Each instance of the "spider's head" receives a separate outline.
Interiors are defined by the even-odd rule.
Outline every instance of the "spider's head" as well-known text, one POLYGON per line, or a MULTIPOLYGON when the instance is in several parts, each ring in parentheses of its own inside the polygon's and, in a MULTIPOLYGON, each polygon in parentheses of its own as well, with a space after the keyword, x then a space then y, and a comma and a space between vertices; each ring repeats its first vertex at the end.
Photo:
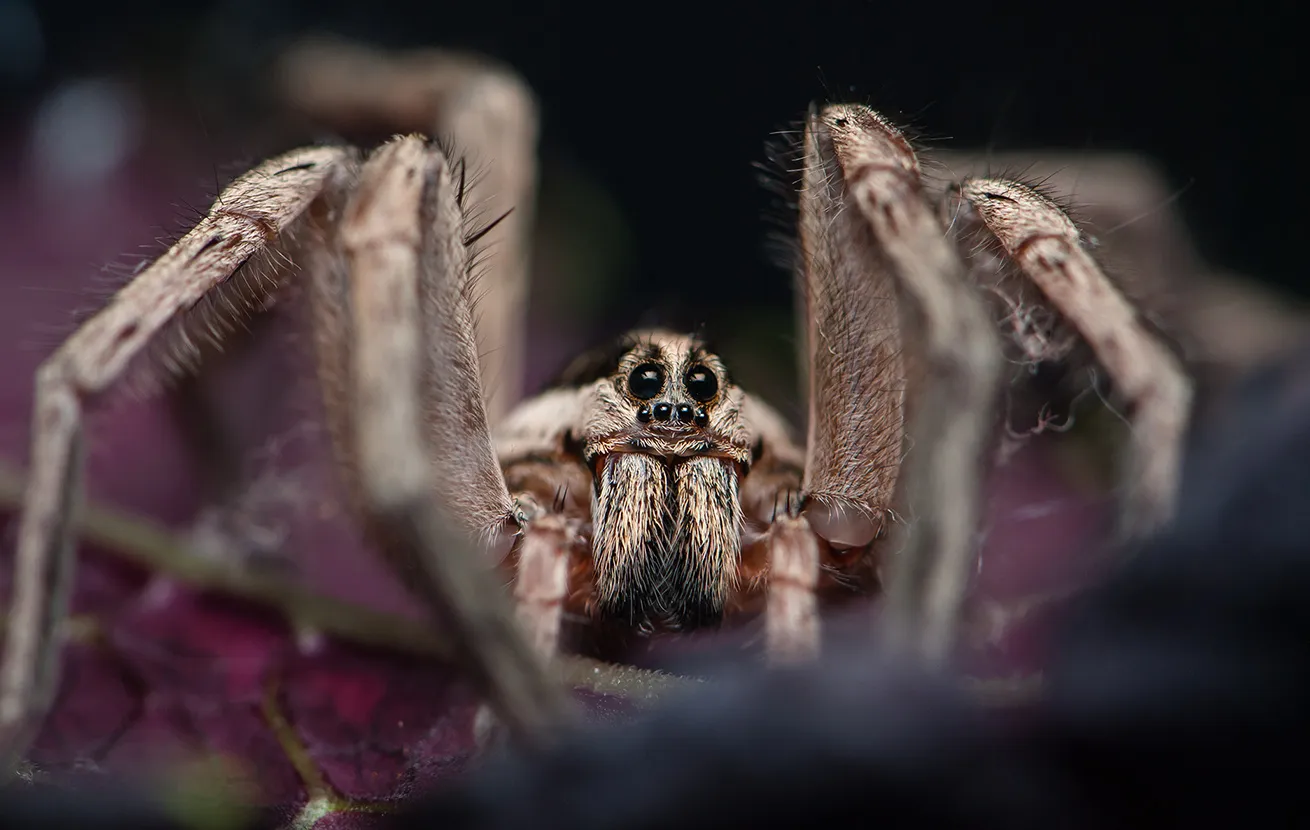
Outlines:
POLYGON ((650 332, 640 336, 618 362, 612 382, 626 409, 634 407, 633 420, 656 432, 682 433, 708 428, 711 414, 718 407, 734 405, 725 394, 729 386, 722 361, 691 337, 664 332, 650 332))
POLYGON ((593 389, 584 429, 588 457, 610 452, 637 452, 670 459, 710 454, 743 461, 748 457, 744 428, 740 416, 742 392, 732 383, 722 359, 694 336, 656 329, 631 332, 609 347, 582 358, 566 372, 563 381, 570 385, 589 386, 593 389))

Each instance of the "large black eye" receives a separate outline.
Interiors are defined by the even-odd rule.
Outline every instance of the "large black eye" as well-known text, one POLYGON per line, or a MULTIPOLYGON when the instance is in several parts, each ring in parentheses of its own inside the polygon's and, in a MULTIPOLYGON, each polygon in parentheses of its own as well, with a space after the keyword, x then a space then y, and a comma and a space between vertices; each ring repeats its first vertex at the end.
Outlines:
POLYGON ((657 396, 662 390, 664 386, 664 371, 659 365, 651 363, 645 363, 633 369, 628 378, 628 383, 631 394, 638 399, 649 400, 657 396))
POLYGON ((714 373, 703 365, 696 365, 689 369, 684 380, 686 388, 691 397, 698 402, 703 403, 710 401, 718 392, 718 382, 714 373))

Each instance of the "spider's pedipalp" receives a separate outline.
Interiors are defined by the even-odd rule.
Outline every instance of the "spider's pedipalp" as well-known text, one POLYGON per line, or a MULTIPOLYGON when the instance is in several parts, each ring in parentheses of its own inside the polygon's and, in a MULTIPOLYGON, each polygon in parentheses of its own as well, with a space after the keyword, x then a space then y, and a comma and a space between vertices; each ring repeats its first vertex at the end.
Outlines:
POLYGON ((454 636, 457 651, 503 720, 522 737, 531 737, 566 717, 570 703, 520 629, 488 561, 480 563, 471 551, 470 535, 490 541, 516 524, 512 505, 492 449, 483 403, 472 323, 467 300, 468 270, 456 181, 443 154, 415 136, 385 144, 363 167, 357 189, 347 204, 339 228, 340 245, 350 277, 352 343, 352 417, 363 506, 393 564, 403 573, 421 573, 415 585, 454 636))
POLYGON ((1171 517, 1178 484, 1183 442, 1190 416, 1193 387, 1177 357, 1150 331, 1134 308, 1085 249, 1078 229, 1060 208, 1032 188, 1017 182, 993 179, 971 179, 960 185, 960 194, 1016 266, 1084 340, 1130 408, 1131 433, 1128 468, 1123 476, 1128 483, 1119 528, 1126 537, 1152 532, 1171 517))
POLYGON ((915 522, 891 569, 883 627, 889 641, 910 646, 930 660, 939 662, 949 657, 976 553, 975 535, 981 515, 979 493, 995 419, 1002 364, 999 343, 983 300, 966 280, 963 266, 923 193, 917 162, 908 143, 893 126, 864 106, 832 106, 811 119, 810 129, 821 137, 812 143, 822 152, 826 133, 851 197, 890 266, 913 321, 913 346, 923 378, 911 403, 910 434, 914 443, 902 481, 915 522))
POLYGON ((60 651, 55 633, 66 615, 75 554, 73 532, 81 490, 84 410, 128 374, 135 362, 167 336, 170 326, 183 325, 210 293, 223 290, 253 258, 270 251, 313 204, 339 168, 352 158, 347 150, 332 148, 308 148, 273 158, 240 177, 222 192, 204 219, 118 293, 105 308, 80 327, 39 369, 36 382, 30 480, 25 494, 15 562, 15 576, 0 677, 0 765, 7 769, 28 744, 53 695, 60 651))

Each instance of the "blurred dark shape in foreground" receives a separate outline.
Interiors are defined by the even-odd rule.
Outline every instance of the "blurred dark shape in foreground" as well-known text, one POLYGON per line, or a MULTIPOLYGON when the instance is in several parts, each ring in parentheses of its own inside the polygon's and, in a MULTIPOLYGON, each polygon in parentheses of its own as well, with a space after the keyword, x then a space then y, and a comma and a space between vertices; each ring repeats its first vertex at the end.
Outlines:
MULTIPOLYGON (((1248 377, 1200 429, 1189 461, 1177 525, 1130 557, 1071 614, 1039 705, 998 717, 936 680, 853 653, 831 654, 818 669, 777 673, 742 672, 634 724, 573 734, 541 754, 493 760, 458 786, 389 820, 393 827, 564 828, 712 828, 790 823, 829 827, 858 825, 946 827, 1184 827, 1236 822, 1287 825, 1310 801, 1297 758, 1310 739, 1310 374, 1310 348, 1248 377)), ((186 827, 123 797, 35 788, 7 795, 0 805, 0 827, 186 827)))

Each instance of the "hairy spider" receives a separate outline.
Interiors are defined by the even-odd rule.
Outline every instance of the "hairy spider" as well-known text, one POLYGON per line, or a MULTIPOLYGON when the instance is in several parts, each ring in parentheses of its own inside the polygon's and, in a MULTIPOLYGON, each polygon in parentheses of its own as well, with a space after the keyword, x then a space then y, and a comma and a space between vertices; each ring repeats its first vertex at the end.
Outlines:
POLYGON ((1129 409, 1134 426, 1122 528, 1135 535, 1169 517, 1191 387, 1181 368, 1088 254, 1076 225, 1047 196, 1017 181, 971 178, 939 194, 926 189, 915 154, 900 132, 867 106, 836 105, 810 111, 797 152, 798 300, 809 415, 804 442, 795 441, 781 415, 736 384, 723 360, 696 337, 661 329, 636 331, 572 364, 551 388, 509 411, 480 355, 495 343, 502 390, 516 377, 536 120, 531 94, 513 74, 478 60, 437 54, 388 71, 340 53, 332 59, 349 106, 397 109, 490 161, 488 174, 474 182, 447 148, 414 134, 395 138, 368 154, 342 146, 309 147, 267 160, 225 188, 205 217, 70 337, 37 373, 31 478, 18 535, 17 573, 0 690, 0 750, 19 753, 50 700, 57 666, 56 627, 65 613, 82 458, 83 411, 159 354, 178 372, 296 279, 312 309, 319 380, 335 451, 358 514, 381 550, 452 631, 472 672, 504 722, 525 735, 564 714, 566 699, 541 666, 557 649, 565 613, 649 632, 712 625, 727 615, 765 614, 766 648, 774 659, 806 658, 819 648, 818 605, 826 595, 886 586, 888 636, 939 660, 948 649, 975 546, 979 481, 989 461, 1005 357, 1057 360, 1074 340, 1086 344, 1129 409), (1030 319, 1053 320, 1059 332, 1015 330, 1004 348, 986 298, 996 296, 1002 328, 1030 319), (513 614, 497 578, 467 551, 477 549, 513 574, 513 614), (480 246, 495 241, 494 254, 477 270, 480 246))

